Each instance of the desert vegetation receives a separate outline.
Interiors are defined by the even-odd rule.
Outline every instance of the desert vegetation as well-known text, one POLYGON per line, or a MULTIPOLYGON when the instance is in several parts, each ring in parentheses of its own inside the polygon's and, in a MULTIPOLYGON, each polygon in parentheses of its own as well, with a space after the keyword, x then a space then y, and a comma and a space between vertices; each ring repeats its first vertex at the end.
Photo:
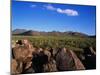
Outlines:
POLYGON ((15 54, 12 55, 15 57, 12 57, 12 68, 14 68, 14 71, 13 73, 29 73, 52 72, 61 71, 65 71, 70 70, 68 71, 76 70, 93 69, 97 68, 96 67, 95 64, 96 66, 96 41, 95 37, 91 38, 89 37, 69 36, 31 36, 17 35, 13 35, 12 38, 12 48, 15 54), (26 46, 23 42, 20 42, 25 39, 26 39, 31 42, 26 45, 31 45, 27 47, 26 46), (68 66, 69 64, 69 68, 66 66, 64 70, 64 68, 59 68, 61 65, 64 66, 67 65, 63 63, 64 62, 67 60, 68 61, 67 63, 68 66), (61 62, 58 60, 64 59, 59 56, 65 57, 66 59, 61 62), (13 65, 18 66, 20 71, 17 69, 13 67, 13 65), (64 50, 68 52, 65 52, 65 56, 63 56, 64 54, 64 50), (18 55, 24 55, 26 56, 22 57, 18 55), (22 52, 18 52, 18 50, 22 50, 22 52), (43 52, 42 57, 41 54, 42 50, 43 52), (43 64, 37 63, 41 61, 41 62, 43 64), (23 63, 24 65, 24 70, 23 67, 23 63), (23 45, 23 49, 22 47, 21 45, 23 45), (31 65, 33 64, 35 64, 36 65, 31 65), (20 57, 18 58, 17 58, 18 56, 20 57), (19 42, 17 41, 20 40, 19 42), (89 57, 87 56, 90 55, 89 57), (16 62, 18 63, 13 63, 16 62), (32 69, 34 68, 35 70, 32 69), (32 51, 29 51, 30 50, 32 51), (35 56, 37 57, 34 57, 35 56), (18 65, 19 64, 21 65, 18 65), (30 67, 31 66, 31 69, 30 67))
POLYGON ((48 47, 50 48, 51 47, 54 49, 58 48, 59 46, 59 48, 64 47, 65 47, 72 50, 76 52, 83 52, 84 50, 84 48, 93 47, 95 51, 96 49, 96 39, 95 38, 91 38, 85 37, 87 38, 81 37, 76 37, 72 36, 74 37, 70 36, 58 36, 60 37, 56 36, 13 36, 12 40, 20 40, 26 38, 30 40, 33 45, 33 46, 45 48, 48 47))

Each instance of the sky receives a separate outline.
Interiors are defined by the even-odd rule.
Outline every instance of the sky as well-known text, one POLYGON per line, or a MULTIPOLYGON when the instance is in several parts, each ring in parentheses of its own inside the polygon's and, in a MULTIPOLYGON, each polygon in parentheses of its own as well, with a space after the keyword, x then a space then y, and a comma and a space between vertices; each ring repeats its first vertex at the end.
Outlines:
POLYGON ((17 29, 25 29, 29 30, 44 31, 48 32, 51 31, 58 31, 62 32, 69 31, 80 32, 90 35, 94 35, 97 33, 95 32, 96 26, 96 7, 94 6, 75 5, 67 4, 62 4, 50 3, 36 2, 32 2, 18 1, 12 0, 11 12, 12 14, 11 18, 12 20, 12 30, 17 29))

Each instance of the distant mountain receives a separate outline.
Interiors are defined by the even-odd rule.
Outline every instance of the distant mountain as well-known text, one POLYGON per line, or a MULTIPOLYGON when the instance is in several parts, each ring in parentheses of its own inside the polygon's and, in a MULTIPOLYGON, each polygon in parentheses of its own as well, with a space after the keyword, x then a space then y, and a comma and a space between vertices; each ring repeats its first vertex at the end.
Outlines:
POLYGON ((27 31, 26 29, 16 29, 12 31, 12 34, 19 34, 23 33, 27 31))
POLYGON ((20 29, 16 29, 12 31, 12 34, 15 35, 20 35, 33 36, 41 35, 46 36, 73 36, 86 37, 90 37, 88 35, 83 33, 70 31, 62 32, 56 31, 46 32, 40 31, 42 32, 30 30, 20 29))
POLYGON ((29 30, 29 31, 24 32, 18 35, 30 35, 31 36, 36 35, 40 35, 40 32, 36 31, 29 30))
POLYGON ((86 37, 88 37, 88 35, 80 32, 78 32, 69 31, 64 33, 67 34, 74 36, 86 37))

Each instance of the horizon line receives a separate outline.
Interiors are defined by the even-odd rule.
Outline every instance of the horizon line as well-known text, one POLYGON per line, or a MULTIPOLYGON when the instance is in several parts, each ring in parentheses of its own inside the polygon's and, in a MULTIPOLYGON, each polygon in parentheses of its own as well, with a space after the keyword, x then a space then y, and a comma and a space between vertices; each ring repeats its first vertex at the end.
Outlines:
POLYGON ((47 31, 43 30, 39 30, 29 29, 19 28, 15 28, 17 29, 12 29, 12 31, 19 29, 22 30, 31 31, 44 32, 75 32, 82 33, 83 34, 93 36, 91 35, 96 35, 96 33, 94 34, 90 34, 83 32, 71 30, 62 31, 56 30, 47 31))

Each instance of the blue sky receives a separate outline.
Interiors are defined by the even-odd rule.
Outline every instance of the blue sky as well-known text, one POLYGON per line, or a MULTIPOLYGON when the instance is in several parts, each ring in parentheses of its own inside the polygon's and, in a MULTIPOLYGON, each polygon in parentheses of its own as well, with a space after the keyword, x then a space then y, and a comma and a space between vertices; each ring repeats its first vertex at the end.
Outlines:
POLYGON ((96 18, 96 10, 95 6, 85 6, 79 5, 63 4, 46 3, 31 2, 17 1, 12 1, 12 27, 13 31, 15 29, 26 29, 31 30, 44 31, 48 32, 49 31, 62 31, 60 32, 68 31, 72 31, 85 33, 91 35, 95 35, 95 31, 96 23, 95 24, 96 18))

